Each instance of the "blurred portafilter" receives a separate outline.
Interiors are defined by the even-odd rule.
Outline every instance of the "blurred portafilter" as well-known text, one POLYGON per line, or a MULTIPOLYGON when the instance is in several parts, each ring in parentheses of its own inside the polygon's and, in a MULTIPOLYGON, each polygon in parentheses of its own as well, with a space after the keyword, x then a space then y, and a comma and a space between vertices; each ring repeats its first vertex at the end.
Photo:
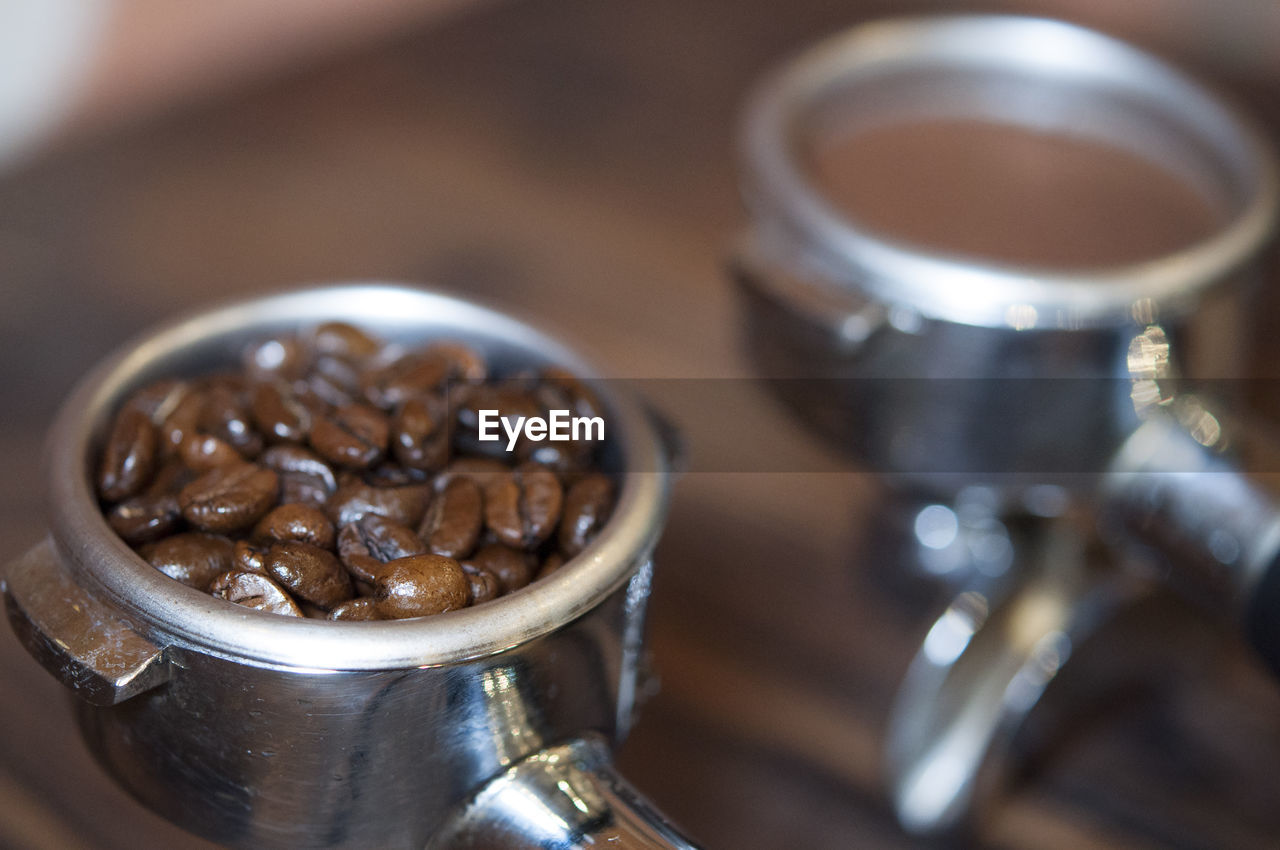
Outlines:
POLYGON ((352 322, 398 344, 447 337, 474 345, 500 373, 555 364, 591 379, 593 371, 562 344, 513 319, 460 300, 409 288, 381 285, 344 285, 249 300, 172 323, 136 342, 88 375, 62 409, 49 440, 49 536, 6 569, 4 591, 10 622, 28 651, 75 694, 80 732, 101 766, 143 804, 197 835, 239 847, 323 847, 684 848, 692 846, 611 768, 611 749, 627 734, 642 685, 643 625, 652 572, 652 553, 665 519, 671 449, 640 402, 599 386, 608 427, 602 462, 620 484, 615 513, 589 547, 550 576, 484 605, 408 621, 330 622, 272 615, 228 604, 167 578, 130 550, 110 529, 99 510, 88 474, 114 409, 130 392, 158 378, 235 367, 247 343, 331 321, 352 322))
POLYGON ((801 420, 884 479, 905 538, 916 581, 935 584, 951 601, 924 640, 898 695, 886 738, 886 780, 903 826, 930 834, 965 825, 1010 768, 1020 735, 1071 658, 1149 600, 1148 584, 1116 566, 1131 556, 1095 540, 1098 495, 1105 476, 1122 499, 1135 488, 1123 474, 1168 411, 1146 397, 1175 359, 1190 379, 1239 377, 1248 290, 1276 216, 1277 182, 1270 151, 1250 123, 1197 83, 1134 47, 1069 23, 1008 16, 948 16, 888 20, 857 27, 812 47, 765 79, 749 101, 740 135, 744 191, 752 222, 733 255, 748 350, 762 382, 801 420))

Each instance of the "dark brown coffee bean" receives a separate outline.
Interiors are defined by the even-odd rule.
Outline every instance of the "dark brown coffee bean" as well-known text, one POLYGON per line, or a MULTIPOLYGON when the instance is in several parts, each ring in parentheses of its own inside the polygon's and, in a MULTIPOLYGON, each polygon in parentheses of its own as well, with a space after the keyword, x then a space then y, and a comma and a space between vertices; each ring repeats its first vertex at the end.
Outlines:
POLYGON ((484 521, 483 499, 480 487, 468 478, 458 477, 451 480, 436 494, 418 531, 433 553, 457 559, 467 556, 476 546, 484 521))
POLYGON ((430 396, 405 402, 399 409, 392 422, 391 445, 394 458, 406 467, 425 470, 437 470, 447 463, 449 455, 449 426, 447 406, 442 398, 430 396))
POLYGON ((501 424, 501 419, 509 417, 513 425, 517 417, 527 418, 544 414, 544 410, 523 382, 504 381, 499 384, 487 384, 472 388, 457 408, 453 438, 454 448, 459 452, 494 458, 507 462, 512 461, 529 441, 522 434, 517 440, 514 452, 508 451, 508 439, 505 426, 501 424), (479 440, 480 410, 497 410, 498 426, 490 425, 489 433, 499 435, 497 440, 479 440))
POLYGON ((325 510, 334 525, 339 528, 356 521, 369 514, 378 514, 410 528, 416 528, 422 520, 430 498, 430 489, 428 485, 422 484, 383 488, 374 486, 356 480, 343 483, 329 500, 325 510))
POLYGON ((217 437, 205 434, 193 433, 183 439, 179 449, 179 458, 190 469, 197 472, 205 472, 215 468, 244 462, 244 458, 234 447, 217 437))
POLYGON ((584 381, 572 373, 560 367, 547 367, 540 372, 539 396, 548 410, 553 409, 568 409, 574 417, 603 417, 603 407, 595 393, 584 381))
POLYGON ((614 496, 614 486, 611 480, 603 474, 595 473, 583 477, 572 485, 565 496, 563 513, 558 538, 560 549, 571 558, 580 553, 599 531, 607 520, 613 508, 614 496))
POLYGON ((470 585, 462 568, 456 560, 430 554, 422 554, 394 560, 386 565, 375 583, 375 597, 377 612, 385 618, 396 619, 433 615, 465 607, 469 601, 470 585))
POLYGON ((231 540, 223 536, 198 532, 186 532, 141 546, 138 553, 150 564, 165 575, 191 587, 202 590, 219 574, 231 569, 234 545, 231 540))
POLYGON ((235 465, 219 467, 204 474, 183 488, 178 497, 182 514, 191 525, 203 530, 221 533, 233 532, 249 527, 264 515, 276 501, 279 479, 274 471, 249 463, 235 465))
POLYGON ((158 427, 165 421, 190 390, 190 383, 176 379, 164 379, 148 385, 132 394, 125 405, 144 413, 152 423, 158 427))
POLYGON ((385 410, 390 410, 408 401, 431 393, 442 386, 450 374, 450 363, 445 357, 426 351, 408 353, 379 368, 375 368, 362 377, 361 384, 364 396, 370 403, 385 410))
POLYGON ((302 612, 299 607, 286 591, 265 575, 236 571, 228 571, 216 577, 210 586, 209 591, 215 597, 263 612, 287 616, 302 617, 302 612))
POLYGON ((352 597, 352 585, 347 573, 333 554, 310 544, 296 542, 274 543, 268 551, 265 562, 266 572, 295 596, 326 609, 352 597))
POLYGON ((327 460, 339 466, 354 469, 364 469, 371 466, 382 457, 387 447, 390 429, 387 418, 379 411, 367 405, 357 403, 340 407, 329 416, 320 416, 312 425, 310 441, 315 451, 327 460))
POLYGON ((393 560, 427 552, 427 546, 410 528, 376 514, 368 514, 357 521, 343 527, 338 537, 338 551, 342 562, 355 579, 374 583, 384 564, 393 560))
POLYGON ((159 427, 161 452, 166 457, 178 456, 184 442, 197 433, 197 427, 204 405, 203 395, 195 388, 191 388, 177 402, 159 427))
POLYGON ((181 525, 182 518, 176 495, 171 493, 152 495, 145 493, 116 504, 107 514, 108 523, 121 538, 132 545, 153 541, 174 533, 181 525))
POLYGON ((263 450, 263 439, 253 425, 241 392, 242 383, 238 377, 221 376, 211 380, 204 396, 204 404, 197 426, 202 433, 214 436, 229 444, 246 459, 253 459, 263 450))
POLYGON ((535 577, 535 581, 543 578, 553 573, 562 567, 566 560, 565 556, 559 552, 553 552, 545 558, 535 577))
POLYGON ((471 605, 475 605, 492 600, 500 595, 502 589, 499 581, 493 573, 469 561, 462 561, 461 565, 468 581, 469 587, 469 600, 471 605))
POLYGON ((311 342, 312 348, 319 354, 335 357, 349 362, 358 363, 365 361, 377 355, 381 349, 380 342, 357 327, 344 322, 328 322, 318 325, 312 333, 311 342))
POLYGON ((156 469, 157 453, 157 431, 146 414, 137 409, 125 408, 116 416, 104 447, 97 480, 99 494, 103 499, 113 502, 122 500, 139 492, 149 483, 156 469))
POLYGON ((300 379, 307 373, 311 358, 309 348, 291 335, 264 340, 249 346, 245 350, 242 359, 244 371, 254 381, 268 381, 277 380, 292 381, 300 379))
POLYGON ((232 569, 245 572, 266 574, 266 556, 269 546, 263 546, 255 545, 245 540, 240 540, 235 543, 232 560, 232 569))
POLYGON ((469 560, 474 566, 482 568, 493 574, 498 580, 505 594, 523 587, 529 583, 533 574, 533 566, 530 555, 524 552, 500 543, 491 543, 480 547, 469 560))
POLYGON ((505 476, 491 480, 485 490, 484 496, 486 525, 499 541, 516 548, 535 549, 550 537, 560 519, 563 497, 563 492, 558 479, 551 470, 536 464, 524 464, 505 476))
POLYGON ((311 428, 311 413, 304 404, 295 397, 287 385, 277 382, 259 383, 252 392, 251 409, 255 425, 269 442, 304 442, 311 428))
POLYGON ((362 596, 339 604, 329 612, 328 619, 336 621, 373 621, 382 619, 377 610, 376 600, 369 596, 362 596))
POLYGON ((486 361, 478 351, 463 343, 451 341, 443 341, 429 344, 425 350, 428 355, 444 359, 448 365, 448 379, 462 382, 477 383, 486 380, 488 371, 486 361))
POLYGON ((255 540, 283 542, 293 541, 307 543, 323 549, 333 549, 336 537, 334 526, 323 512, 315 507, 299 503, 288 503, 279 505, 262 518, 255 527, 252 535, 255 540))
POLYGON ((260 465, 276 471, 280 480, 280 498, 282 502, 293 502, 322 507, 337 488, 337 482, 333 470, 319 457, 310 451, 298 446, 281 445, 269 448, 257 459, 260 465))

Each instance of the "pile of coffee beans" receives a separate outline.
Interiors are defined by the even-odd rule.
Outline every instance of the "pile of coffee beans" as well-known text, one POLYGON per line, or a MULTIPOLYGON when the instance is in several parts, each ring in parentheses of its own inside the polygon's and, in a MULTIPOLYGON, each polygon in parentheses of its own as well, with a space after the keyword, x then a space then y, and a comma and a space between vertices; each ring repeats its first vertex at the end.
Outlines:
POLYGON ((589 441, 532 441, 523 435, 509 452, 506 436, 496 442, 478 439, 479 410, 498 410, 500 416, 545 416, 554 409, 592 418, 603 413, 588 386, 560 368, 494 377, 481 354, 460 342, 438 341, 418 347, 387 345, 355 326, 334 321, 300 333, 261 340, 244 351, 240 371, 154 382, 129 396, 114 418, 98 461, 96 486, 109 525, 153 567, 175 580, 231 602, 275 614, 346 620, 400 619, 430 615, 486 602, 550 573, 581 551, 610 517, 615 482, 597 466, 597 445, 589 441))

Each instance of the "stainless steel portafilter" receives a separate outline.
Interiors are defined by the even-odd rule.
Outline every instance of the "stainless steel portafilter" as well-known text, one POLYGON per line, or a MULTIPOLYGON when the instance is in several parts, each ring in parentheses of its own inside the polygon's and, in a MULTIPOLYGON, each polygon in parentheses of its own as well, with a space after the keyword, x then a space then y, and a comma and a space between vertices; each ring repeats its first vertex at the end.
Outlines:
MULTIPOLYGON (((1189 378, 1240 378, 1247 326, 1246 297, 1276 218, 1279 187, 1271 150, 1251 122, 1202 86, 1161 61, 1115 39, 1064 22, 1009 16, 965 15, 875 21, 821 42, 764 79, 748 103, 740 135, 743 192, 751 221, 732 258, 750 356, 765 383, 798 418, 895 486, 913 556, 894 567, 942 587, 951 601, 929 631, 904 681, 888 725, 885 776, 900 821, 914 833, 937 833, 967 825, 1009 765, 1014 743, 1073 656, 1150 598, 1150 586, 1117 568, 1130 555, 1092 540, 1097 515, 1125 515, 1131 533, 1163 538, 1179 564, 1197 559, 1235 577, 1242 599, 1280 599, 1280 570, 1268 571, 1280 548, 1280 523, 1251 480, 1229 471, 1191 415, 1173 416, 1172 363, 1189 378), (912 126, 951 140, 959 124, 1033 137, 1112 153, 1178 184, 1213 215, 1206 235, 1120 264, 1042 265, 942 250, 876 227, 872 196, 841 200, 815 163, 832 140, 912 126)), ((967 208, 978 210, 986 197, 980 181, 967 174, 967 208)), ((1128 233, 1141 221, 1117 220, 1110 230, 1128 233)), ((1065 202, 1042 195, 1037 208, 1065 202)))
POLYGON ((233 366, 248 341, 337 319, 355 323, 398 343, 448 336, 477 346, 499 370, 556 364, 591 379, 593 370, 558 342, 515 320, 467 302, 414 289, 371 284, 312 289, 238 303, 174 322, 137 341, 87 376, 64 406, 49 438, 49 536, 6 568, 4 591, 10 622, 27 649, 75 694, 80 733, 103 768, 143 804, 194 833, 228 845, 247 847, 692 847, 610 765, 610 751, 627 733, 637 698, 653 552, 667 511, 670 449, 639 402, 599 385, 608 428, 603 456, 620 483, 616 511, 596 540, 552 576, 484 605, 413 621, 327 622, 274 616, 229 604, 177 583, 151 568, 110 531, 98 508, 88 473, 114 408, 131 390, 160 377, 233 366))

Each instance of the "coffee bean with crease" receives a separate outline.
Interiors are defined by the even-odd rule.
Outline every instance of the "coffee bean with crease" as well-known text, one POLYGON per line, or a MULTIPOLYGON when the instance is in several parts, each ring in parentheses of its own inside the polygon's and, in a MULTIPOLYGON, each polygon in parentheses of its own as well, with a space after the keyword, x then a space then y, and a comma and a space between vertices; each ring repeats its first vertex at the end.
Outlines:
POLYGON ((318 454, 335 465, 352 469, 367 469, 382 457, 388 445, 390 427, 386 416, 380 411, 368 405, 356 403, 337 408, 331 415, 318 417, 312 424, 310 439, 311 446, 318 454))
POLYGON ((268 551, 265 560, 266 573, 296 597, 324 608, 329 609, 341 602, 351 598, 353 594, 351 580, 338 560, 331 552, 306 543, 286 542, 273 544, 268 551))
MULTIPOLYGON (((457 408, 453 441, 455 450, 460 453, 489 457, 508 462, 513 458, 507 447, 509 442, 504 425, 499 421, 496 427, 490 425, 490 434, 497 433, 499 438, 495 440, 479 440, 480 410, 494 410, 499 420, 506 419, 513 423, 520 417, 544 416, 545 412, 524 381, 505 380, 495 384, 486 384, 471 388, 457 408)), ((529 442, 522 434, 517 440, 514 451, 519 454, 529 442)))
POLYGON ((178 462, 171 462, 161 467, 143 492, 113 506, 107 513, 107 519, 113 530, 123 539, 133 546, 159 539, 180 530, 183 521, 176 493, 194 477, 187 468, 178 462))
POLYGON ((269 544, 265 545, 254 544, 246 540, 238 540, 235 544, 232 557, 232 569, 245 572, 266 574, 266 556, 269 549, 269 544))
POLYGON ((223 536, 199 532, 185 532, 142 546, 138 552, 150 565, 171 578, 196 589, 204 590, 215 577, 231 568, 234 546, 231 540, 223 536))
POLYGON ((583 477, 570 486, 564 500, 563 512, 558 535, 559 548, 568 556, 572 557, 580 553, 603 526, 613 509, 614 489, 612 481, 604 474, 594 473, 583 477))
POLYGON ((266 575, 236 571, 228 571, 216 577, 209 588, 211 595, 233 603, 268 613, 302 618, 302 611, 286 591, 266 575))
POLYGON ((499 583, 503 593, 510 593, 530 583, 533 573, 533 565, 529 554, 501 543, 490 543, 480 547, 468 560, 474 566, 492 573, 499 583))
POLYGON ((433 615, 466 607, 470 597, 470 586, 462 567, 456 560, 432 554, 421 554, 395 560, 387 564, 378 577, 375 586, 376 611, 389 620, 433 615))
POLYGON ((312 332, 310 341, 312 349, 318 354, 334 357, 350 363, 364 363, 380 353, 382 346, 376 339, 357 327, 348 323, 335 321, 320 324, 312 332))
POLYGON ((268 512, 277 499, 278 477, 274 471, 249 463, 240 463, 235 465, 219 467, 204 474, 184 487, 177 496, 184 519, 196 528, 217 533, 230 533, 250 527, 268 512))
POLYGON ((370 596, 361 596, 336 605, 328 614, 328 619, 336 621, 374 621, 383 619, 378 612, 376 600, 370 596))
POLYGON ((133 393, 125 403, 126 407, 137 409, 146 415, 153 425, 159 427, 190 391, 191 387, 188 381, 177 379, 164 379, 154 382, 133 393))
POLYGON ((420 528, 419 533, 432 553, 454 558, 466 557, 475 547, 484 523, 484 505, 482 492, 479 486, 470 478, 458 477, 450 480, 434 497, 420 528))
POLYGON ((158 451, 157 432, 148 416, 140 410, 125 408, 115 417, 104 448, 98 470, 97 489, 103 499, 113 502, 125 499, 141 491, 150 481, 156 469, 158 451))
POLYGON ((326 515, 319 508, 299 503, 286 503, 273 509, 256 524, 251 537, 259 541, 269 541, 284 542, 293 541, 307 543, 325 549, 331 549, 335 542, 335 528, 326 515))
POLYGON ((416 528, 421 521, 430 500, 430 486, 425 484, 419 484, 396 487, 377 487, 358 480, 343 482, 329 500, 324 510, 336 527, 340 528, 356 521, 368 514, 378 514, 410 528, 416 528))
POLYGON ((502 590, 501 584, 495 575, 488 570, 470 561, 461 561, 461 566, 468 579, 470 604, 475 605, 492 600, 500 595, 502 590))
POLYGON ((407 401, 401 405, 393 418, 390 437, 392 454, 399 463, 407 467, 423 470, 437 470, 449 462, 450 434, 447 403, 440 396, 427 396, 407 401))
POLYGON ((557 477, 549 468, 527 462, 504 476, 493 478, 484 489, 485 524, 499 541, 515 548, 534 550, 550 537, 560 519, 564 493, 557 477))
POLYGON ((386 563, 397 559, 428 552, 427 546, 412 529, 376 514, 370 514, 340 529, 337 545, 341 560, 353 577, 366 582, 374 582, 386 563))
POLYGON ((305 441, 310 430, 312 413, 294 394, 287 384, 280 382, 262 382, 253 388, 251 400, 251 408, 254 424, 267 440, 273 442, 290 442, 299 443, 305 441))
POLYGON ((280 498, 282 502, 293 502, 323 507, 337 488, 336 476, 328 464, 312 452, 299 446, 289 445, 279 445, 267 449, 258 459, 259 465, 274 470, 278 475, 280 483, 280 498))
POLYGON ((311 395, 334 407, 339 407, 354 403, 360 399, 360 373, 356 367, 347 361, 331 356, 320 356, 316 360, 312 371, 295 391, 302 395, 311 395))
POLYGON ((245 459, 252 459, 260 453, 263 447, 263 439, 254 426, 244 396, 243 381, 237 376, 217 376, 210 380, 204 392, 204 404, 197 426, 201 432, 215 437, 230 445, 245 459))
POLYGON ((421 397, 435 391, 443 385, 450 375, 450 362, 446 357, 429 351, 408 352, 380 367, 367 372, 361 379, 361 386, 365 399, 370 403, 385 410, 390 410, 412 399, 421 397))

